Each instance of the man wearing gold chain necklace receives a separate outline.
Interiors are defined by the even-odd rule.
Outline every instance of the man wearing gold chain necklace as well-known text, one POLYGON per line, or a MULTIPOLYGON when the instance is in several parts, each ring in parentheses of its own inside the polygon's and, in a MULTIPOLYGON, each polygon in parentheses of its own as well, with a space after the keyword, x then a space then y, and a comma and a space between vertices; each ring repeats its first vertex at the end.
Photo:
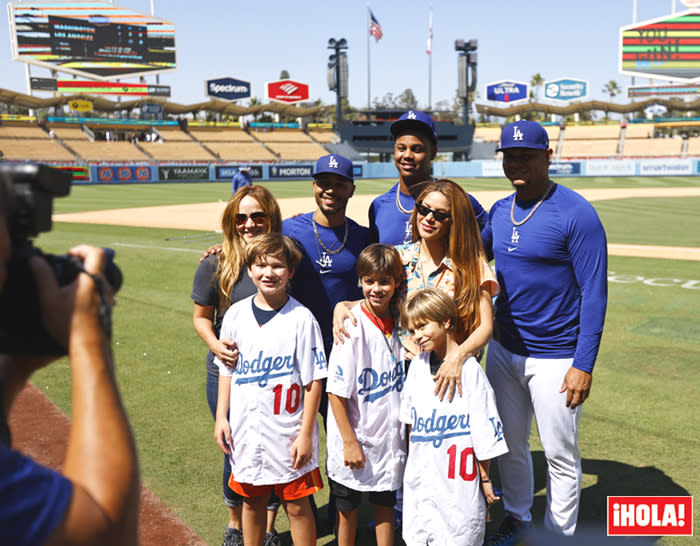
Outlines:
MULTIPOLYGON (((391 125, 391 132, 394 139, 394 161, 399 174, 399 182, 385 193, 377 197, 372 203, 369 211, 370 241, 393 245, 412 243, 411 214, 415 204, 415 198, 422 190, 425 182, 432 180, 431 171, 432 162, 435 158, 438 150, 438 136, 432 117, 423 112, 412 110, 405 113, 391 125)), ((487 213, 475 198, 470 194, 470 199, 481 230, 486 225, 487 213)))
POLYGON ((318 158, 313 177, 313 193, 317 205, 315 211, 284 220, 282 226, 283 233, 297 241, 303 257, 292 282, 294 296, 311 310, 321 327, 327 356, 332 348, 332 312, 335 305, 339 301, 360 299, 362 294, 357 282, 356 265, 358 254, 368 245, 368 230, 346 216, 347 203, 354 193, 353 163, 348 159, 336 153, 318 158))
POLYGON ((582 476, 578 437, 578 426, 582 405, 590 394, 593 369, 601 340, 607 301, 607 249, 604 229, 593 207, 579 194, 550 180, 548 170, 552 155, 546 130, 536 122, 518 121, 503 127, 499 151, 503 151, 503 170, 516 192, 492 205, 488 226, 481 232, 485 248, 492 250, 501 291, 496 301, 494 336, 488 350, 486 372, 493 387, 509 453, 498 458, 506 518, 488 544, 510 544, 530 526, 534 487, 532 462, 528 444, 532 418, 534 413, 547 462, 547 500, 544 523, 547 529, 557 534, 573 535, 576 527, 582 476))

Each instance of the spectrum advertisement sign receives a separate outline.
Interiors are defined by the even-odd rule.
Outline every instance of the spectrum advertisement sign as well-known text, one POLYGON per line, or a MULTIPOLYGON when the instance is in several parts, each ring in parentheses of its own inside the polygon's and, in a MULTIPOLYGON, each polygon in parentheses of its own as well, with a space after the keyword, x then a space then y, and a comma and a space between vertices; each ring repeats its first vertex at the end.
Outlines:
POLYGON ((587 81, 571 79, 560 79, 544 82, 544 95, 547 99, 565 102, 585 98, 588 94, 589 85, 587 81))
POLYGON ((210 97, 219 99, 232 101, 240 99, 251 97, 251 86, 250 82, 240 80, 228 77, 215 79, 207 80, 206 85, 206 94, 210 97))
MULTIPOLYGON (((217 166, 216 168, 215 175, 217 180, 222 180, 231 179, 237 173, 239 169, 239 165, 229 165, 225 166, 217 166)), ((263 170, 262 166, 258 165, 249 166, 249 173, 253 179, 261 179, 263 176, 263 170)))

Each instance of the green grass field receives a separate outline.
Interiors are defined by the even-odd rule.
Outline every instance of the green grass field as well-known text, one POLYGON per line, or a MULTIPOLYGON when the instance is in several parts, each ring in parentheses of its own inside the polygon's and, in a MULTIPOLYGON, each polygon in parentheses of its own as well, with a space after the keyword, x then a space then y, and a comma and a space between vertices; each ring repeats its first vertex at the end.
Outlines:
MULTIPOLYGON (((700 452, 700 426, 697 421, 700 393, 700 269, 699 262, 611 257, 608 310, 605 331, 594 379, 592 397, 584 406, 580 442, 583 457, 584 479, 580 517, 581 527, 591 527, 605 534, 606 495, 700 495, 700 476, 696 470, 696 458, 700 452)), ((205 347, 192 328, 191 282, 201 250, 217 239, 202 232, 56 223, 52 232, 40 236, 36 244, 46 251, 59 253, 80 241, 114 248, 125 278, 114 316, 114 348, 120 384, 137 439, 144 482, 211 545, 220 544, 226 515, 219 497, 222 456, 213 440, 213 423, 205 401, 205 347)), ((610 242, 698 247, 700 198, 670 198, 596 202, 610 242)), ((211 201, 219 200, 228 183, 196 184, 158 184, 143 186, 76 186, 69 197, 56 200, 55 213, 211 201)), ((576 188, 700 186, 697 178, 661 178, 561 179, 561 183, 576 188)), ((70 415, 70 377, 65 360, 37 374, 32 381, 70 415)), ((537 497, 534 510, 535 522, 541 522, 544 509, 543 453, 533 434, 537 497)), ((311 195, 309 182, 265 183, 279 198, 311 195)), ((495 179, 462 181, 470 190, 505 189, 507 182, 495 179)), ((391 181, 360 181, 357 192, 378 193, 392 185, 391 181)), ((665 538, 662 544, 694 544, 692 538, 665 538)), ((319 545, 332 541, 322 524, 319 545)), ((320 507, 326 506, 327 488, 316 499, 320 507)), ((280 514, 278 529, 286 530, 286 519, 280 514)), ((499 521, 502 511, 493 509, 494 520, 499 521)))

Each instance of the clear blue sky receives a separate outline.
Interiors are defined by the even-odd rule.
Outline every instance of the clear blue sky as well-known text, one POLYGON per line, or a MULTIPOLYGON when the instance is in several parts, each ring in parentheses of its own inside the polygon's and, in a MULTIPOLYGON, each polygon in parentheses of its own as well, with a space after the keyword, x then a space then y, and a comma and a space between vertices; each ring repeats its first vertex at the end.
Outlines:
MULTIPOLYGON (((454 39, 478 39, 478 92, 484 97, 484 84, 504 80, 529 82, 532 75, 539 72, 546 80, 567 77, 589 80, 591 98, 607 98, 602 90, 605 83, 614 79, 623 89, 632 81, 618 72, 618 28, 632 23, 633 0, 502 0, 498 1, 480 0, 373 0, 370 7, 383 28, 384 37, 377 43, 371 38, 371 98, 412 88, 422 108, 428 105, 428 57, 425 53, 429 10, 433 5, 432 102, 453 98, 457 87, 457 55, 454 49, 454 39)), ((197 2, 155 0, 156 15, 176 24, 177 71, 160 75, 160 84, 172 86, 172 100, 188 104, 206 100, 204 85, 205 79, 228 76, 252 82, 252 95, 263 99, 265 82, 276 80, 285 68, 295 80, 309 84, 311 97, 333 105, 336 96, 327 87, 328 38, 347 38, 349 45, 350 103, 357 108, 367 106, 367 4, 363 2, 330 0, 285 1, 275 0, 201 0, 197 2)), ((0 24, 0 87, 26 93, 25 64, 12 61, 8 23, 0 24)), ((678 0, 637 0, 637 22, 687 9, 678 0)), ((118 0, 116 4, 150 14, 150 0, 118 0)), ((32 76, 49 77, 48 70, 31 66, 32 76)), ((649 83, 646 79, 637 78, 636 84, 649 83)))

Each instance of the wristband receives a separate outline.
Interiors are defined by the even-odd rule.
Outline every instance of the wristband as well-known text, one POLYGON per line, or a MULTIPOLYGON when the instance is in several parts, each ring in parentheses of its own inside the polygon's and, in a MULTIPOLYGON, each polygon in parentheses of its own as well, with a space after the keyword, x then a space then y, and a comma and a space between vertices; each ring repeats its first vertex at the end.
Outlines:
POLYGON ((492 481, 489 479, 481 479, 481 483, 489 483, 492 481))

